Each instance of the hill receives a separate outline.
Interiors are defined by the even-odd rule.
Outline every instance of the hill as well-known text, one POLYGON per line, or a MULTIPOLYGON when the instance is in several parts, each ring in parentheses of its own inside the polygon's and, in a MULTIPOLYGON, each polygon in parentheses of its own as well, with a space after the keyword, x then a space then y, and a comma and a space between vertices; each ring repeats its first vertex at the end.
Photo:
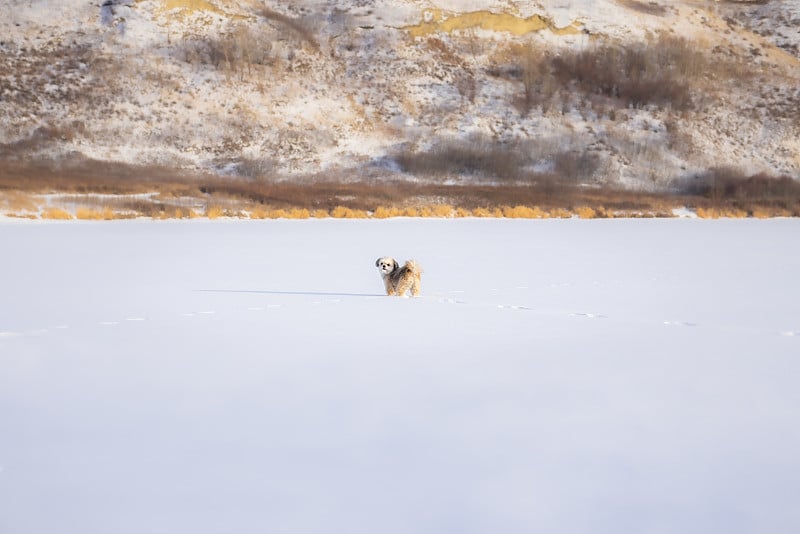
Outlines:
POLYGON ((258 184, 335 182, 441 184, 465 186, 603 186, 648 192, 706 192, 717 177, 800 176, 800 7, 793 1, 726 2, 560 1, 395 1, 375 0, 276 2, 209 0, 106 0, 100 5, 81 1, 13 0, 0 6, 0 99, 0 186, 7 189, 32 182, 60 190, 80 183, 94 190, 113 190, 133 183, 211 180, 242 181, 258 184))

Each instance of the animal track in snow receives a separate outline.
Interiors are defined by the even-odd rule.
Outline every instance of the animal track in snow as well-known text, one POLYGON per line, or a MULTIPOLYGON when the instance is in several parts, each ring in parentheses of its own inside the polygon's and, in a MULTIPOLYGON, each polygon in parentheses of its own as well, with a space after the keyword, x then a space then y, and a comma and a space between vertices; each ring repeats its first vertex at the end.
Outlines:
POLYGON ((181 316, 186 317, 207 316, 212 315, 216 313, 215 311, 198 311, 196 312, 186 312, 181 314, 181 316))
POLYGON ((606 316, 601 314, 589 313, 585 313, 580 312, 576 313, 572 313, 570 314, 571 316, 588 318, 593 319, 604 319, 609 318, 606 316))
POLYGON ((466 302, 461 300, 456 299, 447 297, 443 298, 439 298, 438 301, 439 303, 448 304, 466 304, 466 302))
POLYGON ((688 322, 680 321, 663 321, 664 326, 671 326, 690 327, 694 327, 698 326, 697 323, 688 322))

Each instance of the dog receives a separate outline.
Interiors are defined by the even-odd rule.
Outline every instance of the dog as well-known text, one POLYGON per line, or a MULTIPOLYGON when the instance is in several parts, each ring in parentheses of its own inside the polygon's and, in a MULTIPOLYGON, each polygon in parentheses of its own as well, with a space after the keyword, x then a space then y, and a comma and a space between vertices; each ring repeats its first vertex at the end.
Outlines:
POLYGON ((381 257, 376 260, 376 264, 383 279, 387 295, 392 296, 405 296, 410 291, 413 296, 418 296, 421 288, 421 278, 422 270, 418 264, 413 260, 409 260, 402 267, 393 257, 381 257))

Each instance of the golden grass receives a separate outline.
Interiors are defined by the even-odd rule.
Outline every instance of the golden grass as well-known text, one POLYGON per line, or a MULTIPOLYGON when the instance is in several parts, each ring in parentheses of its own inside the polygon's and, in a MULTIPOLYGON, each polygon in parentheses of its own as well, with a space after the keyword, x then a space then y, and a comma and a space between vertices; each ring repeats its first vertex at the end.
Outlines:
POLYGON ((51 207, 43 210, 41 217, 42 219, 63 220, 70 220, 74 218, 70 213, 65 210, 59 208, 51 207))
MULTIPOLYGON (((75 213, 75 218, 81 220, 103 220, 107 218, 104 216, 103 212, 96 210, 88 208, 78 208, 75 213)), ((113 218, 113 212, 111 212, 111 216, 109 219, 113 218)))
MULTIPOLYGON (((254 219, 307 219, 313 215, 308 209, 302 208, 280 209, 267 209, 260 206, 249 211, 249 218, 254 219)), ((327 212, 322 216, 327 218, 327 212)))
POLYGON ((303 208, 294 208, 290 210, 288 218, 293 219, 306 219, 310 218, 310 210, 303 208))
POLYGON ((777 217, 791 217, 796 215, 786 208, 778 207, 769 207, 759 206, 752 209, 751 214, 752 217, 762 219, 777 217))
POLYGON ((78 208, 75 213, 75 217, 80 220, 103 220, 103 214, 100 212, 92 209, 86 208, 78 208))
POLYGON ((499 218, 503 217, 503 213, 501 208, 497 207, 495 208, 477 207, 472 210, 471 215, 472 217, 487 218, 499 218))
POLYGON ((337 206, 331 211, 330 216, 334 218, 340 218, 351 219, 360 218, 358 219, 368 218, 368 215, 366 211, 358 209, 354 209, 342 206, 337 206))
POLYGON ((504 206, 501 208, 504 218, 526 218, 530 219, 537 218, 544 218, 546 214, 536 206, 532 207, 519 205, 512 207, 508 206, 504 206))
POLYGON ((449 218, 454 216, 455 210, 452 206, 445 204, 439 204, 420 208, 420 215, 423 217, 449 218))
MULTIPOLYGON (((473 217, 478 218, 528 219, 569 218, 591 219, 598 218, 674 218, 671 208, 660 207, 642 210, 634 209, 611 210, 601 206, 594 207, 583 205, 570 209, 557 207, 549 208, 522 205, 472 208, 456 207, 446 204, 418 206, 379 206, 373 210, 366 210, 337 205, 333 210, 297 208, 272 208, 256 207, 246 211, 218 206, 210 206, 204 215, 210 219, 225 217, 257 219, 307 219, 311 218, 362 219, 384 219, 396 217, 455 218, 473 217)), ((799 215, 786 208, 771 206, 759 206, 746 210, 730 206, 715 207, 701 206, 694 208, 697 216, 704 219, 733 218, 752 218, 790 217, 799 215)), ((42 212, 41 219, 115 220, 133 218, 141 214, 134 211, 115 211, 110 208, 98 209, 83 207, 76 209, 74 216, 68 211, 50 206, 42 212)), ((153 219, 181 219, 194 218, 202 216, 190 208, 173 207, 151 212, 153 219)), ((29 213, 7 212, 8 217, 37 219, 37 214, 29 213)))
POLYGON ((748 217, 748 213, 744 210, 733 207, 727 207, 715 208, 717 207, 707 208, 699 207, 696 211, 697 217, 705 219, 732 218, 744 218, 748 217))
POLYGON ((218 206, 209 206, 206 211, 206 215, 208 219, 216 219, 225 215, 225 210, 218 206))
POLYGON ((388 218, 395 217, 399 216, 399 209, 395 208, 388 208, 383 206, 379 206, 374 210, 373 214, 373 218, 382 219, 388 218))
POLYGON ((268 212, 265 208, 258 206, 260 207, 251 208, 248 213, 250 219, 262 220, 267 218, 268 212))
POLYGON ((573 214, 569 210, 562 208, 553 208, 549 210, 548 216, 551 218, 562 218, 564 219, 571 218, 573 214))

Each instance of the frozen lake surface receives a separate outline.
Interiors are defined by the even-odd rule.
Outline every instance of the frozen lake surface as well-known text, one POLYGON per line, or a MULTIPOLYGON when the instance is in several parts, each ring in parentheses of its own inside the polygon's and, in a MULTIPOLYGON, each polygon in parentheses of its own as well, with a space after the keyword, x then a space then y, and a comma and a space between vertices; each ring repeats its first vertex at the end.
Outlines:
POLYGON ((0 532, 4 534, 303 533, 391 534, 426 533, 800 533, 800 220, 393 220, 222 221, 0 222, 0 532), (421 298, 386 298, 374 261, 382 255, 417 259, 425 270, 421 298))

